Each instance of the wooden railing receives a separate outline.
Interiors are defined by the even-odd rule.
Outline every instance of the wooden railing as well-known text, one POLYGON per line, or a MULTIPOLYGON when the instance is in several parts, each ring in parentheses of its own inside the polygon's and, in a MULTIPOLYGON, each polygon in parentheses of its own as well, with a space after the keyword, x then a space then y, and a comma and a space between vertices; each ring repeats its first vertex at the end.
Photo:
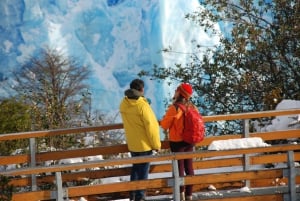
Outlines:
MULTIPOLYGON (((139 189, 147 189, 147 195, 157 199, 167 200, 174 196, 174 200, 178 200, 178 190, 180 184, 194 184, 195 200, 218 200, 222 198, 222 201, 231 200, 240 200, 242 195, 244 200, 285 200, 293 201, 299 199, 300 185, 299 167, 293 162, 300 161, 300 144, 285 144, 254 148, 218 151, 209 151, 201 149, 216 140, 236 139, 246 137, 260 137, 265 141, 300 138, 300 130, 288 130, 260 133, 250 133, 245 129, 246 136, 238 134, 230 135, 207 137, 201 143, 197 144, 197 151, 190 153, 183 153, 173 154, 168 151, 169 146, 167 141, 162 142, 162 151, 154 156, 139 158, 114 158, 110 156, 128 152, 126 144, 70 150, 36 153, 34 146, 36 138, 58 135, 80 134, 90 132, 95 132, 118 129, 122 129, 122 124, 103 126, 18 133, 0 135, 0 141, 19 139, 31 139, 30 154, 24 154, 12 156, 0 156, 0 166, 6 166, 12 164, 28 164, 25 167, 11 170, 3 170, 0 174, 11 177, 11 184, 24 192, 14 192, 13 201, 54 200, 62 200, 66 198, 76 199, 84 196, 88 201, 99 200, 111 200, 119 198, 128 198, 128 191, 139 189), (123 177, 129 175, 131 163, 151 162, 150 179, 141 181, 130 182, 129 180, 103 184, 91 184, 86 181, 97 181, 112 177, 123 177), (181 178, 176 174, 177 159, 194 158, 195 176, 188 176, 181 178), (97 155, 107 156, 108 159, 97 161, 86 161, 81 163, 60 165, 56 164, 48 167, 41 165, 48 161, 57 161, 62 159, 93 156, 97 155), (265 164, 276 164, 281 163, 285 165, 265 169, 265 164), (213 194, 207 189, 211 184, 217 189, 213 194), (238 190, 245 186, 252 190, 247 192, 238 190), (77 184, 77 186, 67 186, 68 183, 77 184), (264 168, 255 168, 258 164, 264 168), (50 186, 48 190, 44 189, 46 185, 50 186), (238 170, 232 171, 233 168, 238 170)), ((227 115, 209 116, 204 117, 205 122, 233 120, 245 120, 246 124, 248 119, 286 115, 295 115, 300 114, 300 109, 293 110, 269 111, 227 115)))

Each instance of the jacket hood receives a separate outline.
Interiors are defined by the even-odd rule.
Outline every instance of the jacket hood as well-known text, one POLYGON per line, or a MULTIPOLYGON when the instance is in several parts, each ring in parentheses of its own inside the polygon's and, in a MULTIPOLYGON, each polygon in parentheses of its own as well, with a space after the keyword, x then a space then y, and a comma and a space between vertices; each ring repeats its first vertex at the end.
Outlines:
POLYGON ((123 112, 129 108, 127 107, 132 107, 141 104, 143 104, 143 102, 147 102, 147 101, 143 96, 143 95, 140 91, 133 89, 129 89, 124 92, 124 94, 125 96, 122 102, 120 109, 123 112))
POLYGON ((124 92, 125 96, 126 96, 130 99, 137 99, 142 96, 143 96, 143 93, 135 89, 129 89, 124 92))

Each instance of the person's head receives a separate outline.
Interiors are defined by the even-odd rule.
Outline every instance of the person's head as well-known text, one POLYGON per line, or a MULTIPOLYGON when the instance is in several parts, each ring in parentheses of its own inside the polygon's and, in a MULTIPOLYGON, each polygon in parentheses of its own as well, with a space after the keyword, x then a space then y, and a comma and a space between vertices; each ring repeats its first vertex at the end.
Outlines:
POLYGON ((181 83, 177 88, 175 92, 174 98, 177 100, 184 99, 189 100, 192 95, 193 91, 192 86, 190 84, 186 83, 181 83))
POLYGON ((140 79, 134 79, 130 84, 130 89, 134 89, 138 91, 143 92, 144 90, 144 81, 140 79))

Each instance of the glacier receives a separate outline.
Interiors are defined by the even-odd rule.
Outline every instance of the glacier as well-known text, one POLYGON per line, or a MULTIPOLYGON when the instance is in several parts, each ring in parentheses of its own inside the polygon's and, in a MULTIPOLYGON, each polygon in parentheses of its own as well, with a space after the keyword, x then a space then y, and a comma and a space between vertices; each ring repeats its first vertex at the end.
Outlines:
MULTIPOLYGON (((205 45, 217 44, 218 39, 208 35, 199 27, 184 18, 185 14, 195 11, 199 6, 199 0, 74 0, 0 0, 0 85, 10 80, 12 71, 17 70, 29 57, 34 55, 42 47, 54 48, 78 59, 82 64, 90 67, 93 73, 89 81, 91 88, 93 110, 99 110, 104 113, 117 113, 120 101, 131 80, 137 77, 137 73, 143 70, 150 70, 154 64, 161 66, 170 67, 176 63, 186 63, 189 59, 190 54, 193 50, 193 42, 205 45), (173 53, 164 54, 161 50, 167 47, 172 47, 173 53)), ((145 96, 151 99, 151 104, 158 118, 161 118, 165 110, 165 100, 171 97, 175 87, 169 86, 162 82, 153 81, 148 78, 143 78, 146 84, 145 96)), ((3 97, 6 91, 2 88, 1 93, 3 97)))

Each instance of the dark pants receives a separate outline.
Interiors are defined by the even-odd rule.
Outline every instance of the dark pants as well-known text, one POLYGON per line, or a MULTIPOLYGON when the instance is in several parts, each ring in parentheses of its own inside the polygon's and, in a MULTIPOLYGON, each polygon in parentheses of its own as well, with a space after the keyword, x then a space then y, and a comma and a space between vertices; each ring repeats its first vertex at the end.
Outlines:
MULTIPOLYGON (((148 179, 148 175, 150 167, 150 163, 142 163, 138 164, 133 164, 131 171, 131 173, 130 180, 132 181, 148 179)), ((130 200, 133 200, 138 201, 142 199, 145 199, 145 191, 143 190, 135 190, 137 191, 130 192, 130 200)), ((152 155, 152 150, 144 152, 131 152, 131 156, 134 157, 143 156, 147 156, 152 155)))
MULTIPOLYGON (((178 162, 179 176, 183 178, 184 174, 189 175, 194 175, 193 162, 193 160, 191 159, 181 159, 183 160, 178 160, 178 162)), ((189 144, 183 141, 179 142, 171 142, 170 140, 170 148, 172 152, 192 152, 194 149, 194 145, 189 144)), ((180 192, 185 192, 186 197, 187 196, 191 196, 192 194, 192 185, 189 185, 185 186, 181 186, 180 188, 180 192)))

